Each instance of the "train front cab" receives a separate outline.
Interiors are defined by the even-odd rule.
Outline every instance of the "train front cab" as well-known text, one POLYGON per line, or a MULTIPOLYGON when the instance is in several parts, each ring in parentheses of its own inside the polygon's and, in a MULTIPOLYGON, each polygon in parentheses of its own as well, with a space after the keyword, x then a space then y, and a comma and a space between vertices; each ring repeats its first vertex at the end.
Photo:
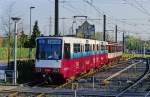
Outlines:
POLYGON ((39 37, 36 41, 36 53, 35 68, 36 72, 37 72, 43 75, 43 77, 47 78, 48 80, 52 80, 56 81, 55 80, 59 81, 63 80, 63 76, 60 72, 61 66, 62 56, 63 58, 62 53, 62 45, 63 43, 61 38, 57 38, 53 37, 52 38, 48 37, 39 37))

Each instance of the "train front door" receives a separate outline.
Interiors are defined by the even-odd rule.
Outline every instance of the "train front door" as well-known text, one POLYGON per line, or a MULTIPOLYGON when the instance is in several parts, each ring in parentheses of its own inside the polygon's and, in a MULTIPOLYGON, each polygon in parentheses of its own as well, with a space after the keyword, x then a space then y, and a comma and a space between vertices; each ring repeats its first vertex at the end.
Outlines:
POLYGON ((65 43, 64 46, 64 57, 65 59, 69 59, 70 57, 70 44, 69 43, 65 43))

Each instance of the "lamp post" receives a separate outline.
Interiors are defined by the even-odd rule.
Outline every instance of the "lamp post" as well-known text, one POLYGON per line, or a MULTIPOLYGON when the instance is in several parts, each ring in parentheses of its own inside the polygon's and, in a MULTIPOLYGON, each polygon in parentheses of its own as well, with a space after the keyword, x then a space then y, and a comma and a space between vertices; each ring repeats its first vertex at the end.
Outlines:
MULTIPOLYGON (((35 8, 36 7, 31 6, 30 9, 30 28, 29 39, 31 38, 31 10, 35 8)), ((29 60, 31 57, 31 48, 29 48, 29 60)))
POLYGON ((17 83, 17 21, 18 23, 21 18, 15 17, 10 18, 13 20, 15 24, 14 29, 14 85, 18 84, 17 83))

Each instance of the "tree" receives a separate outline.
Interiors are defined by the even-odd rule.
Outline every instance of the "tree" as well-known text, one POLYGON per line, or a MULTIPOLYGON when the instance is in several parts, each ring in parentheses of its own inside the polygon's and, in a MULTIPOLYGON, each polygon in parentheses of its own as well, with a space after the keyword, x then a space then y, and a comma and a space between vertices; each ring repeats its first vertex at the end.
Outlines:
POLYGON ((126 45, 125 43, 127 49, 130 51, 132 51, 137 52, 138 50, 138 52, 142 50, 144 46, 144 41, 143 41, 140 39, 136 37, 132 36, 127 36, 126 39, 126 43, 125 41, 126 45))
POLYGON ((5 33, 5 36, 8 37, 4 39, 3 46, 5 46, 8 48, 7 52, 8 50, 7 54, 8 52, 8 66, 9 64, 9 63, 11 55, 12 50, 11 49, 13 46, 13 33, 10 33, 14 31, 13 30, 11 26, 12 22, 11 24, 11 19, 13 7, 15 3, 16 2, 12 2, 8 7, 6 10, 5 12, 4 10, 3 16, 0 17, 0 23, 1 21, 0 28, 3 33, 5 33))
POLYGON ((2 32, 3 32, 6 37, 9 37, 7 38, 6 38, 4 43, 2 44, 9 47, 8 48, 12 47, 13 45, 13 29, 11 21, 11 16, 13 15, 12 11, 13 13, 13 7, 16 2, 11 2, 6 9, 3 9, 6 11, 3 11, 3 14, 0 18, 0 23, 1 21, 0 28, 2 32))
POLYGON ((28 38, 28 36, 23 32, 25 31, 21 31, 19 36, 18 37, 17 43, 18 41, 17 45, 18 43, 18 47, 25 47, 25 44, 28 38))
POLYGON ((35 41, 38 36, 40 36, 40 32, 41 33, 38 26, 38 21, 35 21, 35 25, 34 25, 32 34, 29 41, 29 45, 32 49, 33 48, 36 46, 36 42, 35 41))

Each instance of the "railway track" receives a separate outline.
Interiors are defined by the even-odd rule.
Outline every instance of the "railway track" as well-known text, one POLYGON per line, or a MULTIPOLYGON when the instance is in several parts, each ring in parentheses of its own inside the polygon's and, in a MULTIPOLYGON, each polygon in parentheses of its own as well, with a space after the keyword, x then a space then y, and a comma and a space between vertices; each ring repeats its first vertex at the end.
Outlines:
MULTIPOLYGON (((116 64, 117 63, 108 64, 110 65, 105 65, 101 68, 94 71, 92 69, 91 71, 76 78, 77 79, 70 80, 66 83, 55 88, 56 89, 64 88, 65 87, 70 85, 72 89, 72 87, 71 83, 73 83, 75 81, 79 80, 83 78, 87 78, 92 76, 97 73, 108 70, 112 68, 114 68, 120 65, 120 66, 128 64, 129 65, 132 63, 130 59, 129 61, 123 61, 116 64)), ((40 94, 40 95, 44 95, 42 94, 44 93, 40 94)))
POLYGON ((89 71, 88 73, 81 74, 81 75, 77 77, 72 77, 71 79, 67 79, 69 80, 65 83, 60 85, 55 85, 52 83, 49 84, 43 80, 37 80, 22 84, 24 85, 22 86, 26 86, 37 87, 37 86, 41 87, 39 86, 44 87, 51 87, 57 89, 59 89, 64 87, 70 84, 76 80, 78 80, 82 78, 89 77, 99 72, 113 68, 114 68, 120 65, 127 64, 127 63, 128 62, 124 61, 118 64, 116 63, 105 65, 102 67, 98 69, 89 71), (53 85, 50 85, 51 84, 53 85))
POLYGON ((36 87, 39 86, 51 87, 51 86, 56 89, 65 87, 66 86, 69 84, 71 84, 73 81, 78 80, 82 78, 89 77, 93 75, 102 71, 108 70, 112 68, 114 68, 121 65, 130 64, 132 63, 130 59, 129 61, 122 61, 117 63, 113 63, 105 65, 97 69, 89 71, 89 72, 82 74, 81 75, 77 77, 72 77, 71 79, 67 79, 69 80, 65 83, 60 85, 53 85, 53 83, 51 83, 52 85, 47 84, 47 82, 46 82, 42 79, 39 80, 39 79, 29 82, 22 84, 24 86, 36 87))
MULTIPOLYGON (((117 64, 115 63, 103 66, 103 67, 94 71, 92 70, 89 72, 85 74, 83 74, 75 79, 76 78, 73 78, 69 80, 68 81, 67 83, 59 85, 60 86, 54 86, 46 84, 44 83, 46 82, 35 84, 36 85, 31 85, 32 88, 40 87, 44 87, 43 86, 51 89, 52 90, 61 89, 62 88, 66 88, 67 86, 67 89, 69 85, 70 87, 72 83, 77 81, 78 80, 82 79, 83 78, 87 78, 92 76, 100 72, 104 71, 111 70, 111 68, 115 68, 119 66, 121 66, 125 67, 125 64, 129 64, 128 65, 132 63, 132 61, 130 60, 128 61, 123 61, 117 64)), ((13 97, 10 95, 16 95, 14 94, 18 95, 23 94, 28 94, 26 91, 26 93, 19 91, 6 91, 11 93, 10 94, 6 96, 11 97, 13 97)), ((36 97, 44 97, 44 95, 47 95, 41 91, 41 94, 40 92, 36 93, 35 92, 36 97)), ((34 95, 34 91, 29 91, 32 92, 33 92, 34 95)), ((31 81, 30 85, 32 83, 31 81)), ((14 96, 17 97, 19 96, 14 96)), ((27 83, 26 84, 27 86, 27 83)))
MULTIPOLYGON (((68 80, 68 82, 58 86, 54 86, 53 88, 53 85, 44 85, 44 87, 49 87, 50 88, 57 89, 66 88, 67 87, 68 89, 68 86, 71 86, 70 88, 72 88, 72 84, 72 83, 77 81, 78 80, 82 79, 83 78, 87 78, 92 76, 97 73, 109 70, 112 68, 114 68, 118 66, 126 65, 127 63, 129 65, 133 62, 129 61, 123 61, 119 63, 115 63, 103 66, 103 67, 94 71, 92 70, 89 72, 85 74, 83 74, 75 79, 72 79, 68 80)), ((42 93, 41 94, 40 93, 38 97, 43 97, 40 95, 45 95, 42 93)))
MULTIPOLYGON (((147 76, 150 76, 150 70, 149 61, 147 58, 146 62, 147 60, 146 67, 146 68, 143 74, 135 81, 133 81, 135 82, 125 88, 117 95, 115 96, 118 97, 122 97, 122 95, 123 95, 128 91, 129 91, 134 87, 143 82, 144 82, 145 79, 149 77, 147 76)), ((148 91, 149 92, 145 95, 148 96, 150 92, 148 91)), ((135 89, 136 89, 136 88, 135 87, 135 89)))
MULTIPOLYGON (((97 90, 95 87, 94 92, 92 88, 91 90, 92 87, 91 87, 88 89, 85 87, 84 88, 88 90, 85 90, 80 90, 80 89, 77 91, 78 95, 83 96, 83 95, 86 96, 92 95, 95 96, 103 96, 112 97, 116 97, 116 95, 117 95, 121 92, 118 92, 118 89, 120 90, 124 90, 123 88, 127 89, 126 88, 128 87, 123 87, 121 86, 122 89, 121 89, 117 87, 118 88, 116 91, 114 91, 114 86, 115 88, 117 84, 115 84, 113 87, 112 86, 110 91, 106 91, 102 89, 100 89, 104 87, 99 87, 97 92, 97 90), (83 94, 84 93, 86 94, 83 94)), ((140 79, 140 77, 144 75, 142 71, 147 69, 145 65, 144 66, 143 63, 144 62, 136 62, 138 63, 142 63, 142 64, 138 64, 136 65, 139 66, 137 72, 141 71, 139 72, 141 72, 140 75, 135 78, 132 79, 133 82, 135 82, 140 79), (145 68, 142 67, 145 66, 145 68), (140 68, 141 67, 143 68, 140 68)), ((138 92, 135 93, 133 92, 126 93, 125 91, 124 95, 129 95, 129 93, 133 95, 136 95, 134 94, 138 95, 138 94, 142 95, 146 94, 145 93, 144 91, 142 92, 138 92), (135 94, 137 93, 139 93, 137 94, 135 94)), ((60 95, 64 95, 64 94, 68 95, 73 95, 73 91, 67 92, 67 94, 64 90, 64 93, 62 92, 58 94, 60 95)), ((121 80, 123 84, 124 83, 125 86, 131 85, 131 83, 126 83, 127 80, 126 79, 124 80, 120 79, 119 83, 121 80)), ((112 80, 110 81, 112 81, 116 83, 117 83, 116 81, 119 79, 115 79, 117 80, 114 79, 112 80)), ((133 66, 129 66, 132 67, 131 70, 132 72, 133 70, 134 67, 133 66)), ((129 76, 131 73, 131 72, 129 73, 130 72, 126 72, 129 76)), ((131 97, 136 97, 134 96, 128 96, 131 97)), ((97 84, 100 86, 102 84, 97 84)), ((144 96, 140 96, 138 97, 142 97, 144 96)), ((124 75, 125 74, 121 75, 124 76, 124 75)), ((80 84, 83 85, 83 83, 80 84)), ((88 84, 84 85, 87 86, 87 85, 88 84)), ((135 62, 134 60, 133 63, 135 62)), ((103 79, 105 79, 104 77, 103 79)), ((99 81, 97 82, 99 83, 99 81)), ((96 81, 95 83, 97 83, 96 81)), ((92 84, 91 82, 90 84, 92 84)), ((107 88, 106 86, 105 88, 107 88)))
POLYGON ((83 78, 86 78, 91 77, 96 74, 104 71, 109 70, 118 66, 121 66, 126 64, 130 64, 133 63, 129 60, 130 61, 123 61, 119 63, 113 63, 105 65, 102 67, 95 70, 92 70, 87 73, 81 75, 75 78, 75 77, 71 79, 66 83, 55 88, 58 89, 63 88, 68 85, 72 83, 73 82, 75 82, 83 78))

